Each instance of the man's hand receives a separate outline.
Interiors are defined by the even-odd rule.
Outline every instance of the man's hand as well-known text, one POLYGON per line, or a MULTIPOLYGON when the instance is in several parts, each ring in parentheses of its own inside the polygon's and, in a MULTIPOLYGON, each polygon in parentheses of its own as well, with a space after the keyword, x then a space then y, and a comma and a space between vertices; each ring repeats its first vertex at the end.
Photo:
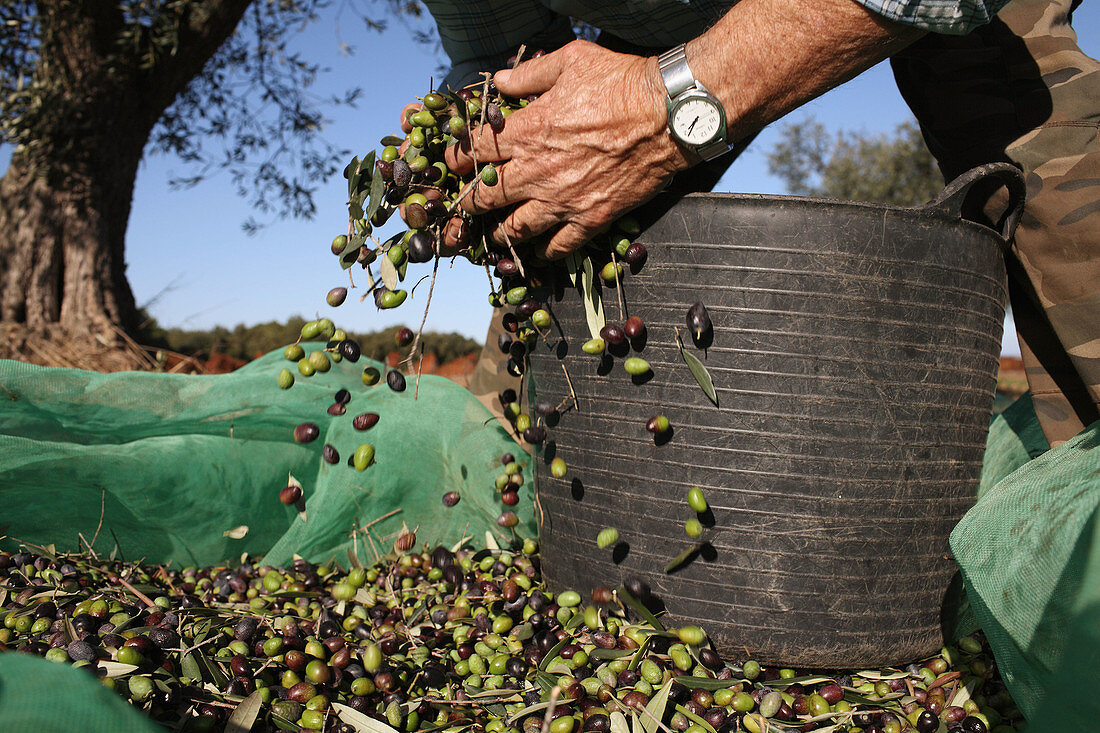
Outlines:
POLYGON ((615 53, 587 42, 576 41, 557 51, 496 74, 493 81, 501 92, 517 99, 540 94, 538 99, 509 115, 499 135, 485 125, 473 132, 468 140, 447 150, 448 167, 461 174, 469 172, 475 161, 497 163, 499 182, 493 187, 481 185, 461 204, 470 213, 486 214, 492 238, 497 242, 529 240, 542 234, 536 253, 548 258, 558 258, 576 249, 627 211, 650 199, 665 186, 674 173, 691 165, 686 153, 671 139, 666 130, 666 94, 655 59, 615 53))

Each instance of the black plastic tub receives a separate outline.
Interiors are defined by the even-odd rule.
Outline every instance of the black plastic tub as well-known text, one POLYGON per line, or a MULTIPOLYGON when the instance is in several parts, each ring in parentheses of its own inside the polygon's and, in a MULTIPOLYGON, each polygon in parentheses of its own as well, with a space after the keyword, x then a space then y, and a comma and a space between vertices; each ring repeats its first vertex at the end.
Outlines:
MULTIPOLYGON (((949 533, 974 500, 995 387, 1006 292, 1003 251, 1022 207, 1023 185, 1017 170, 999 164, 970 171, 925 208, 908 208, 760 195, 689 195, 647 224, 640 237, 650 253, 644 267, 623 279, 626 311, 645 320, 649 336, 643 347, 596 358, 578 348, 591 336, 579 292, 567 283, 551 299, 555 333, 531 355, 534 396, 556 402, 575 392, 579 409, 565 410, 552 429, 536 470, 543 572, 553 587, 588 591, 636 577, 644 580, 669 611, 668 624, 701 623, 724 657, 817 668, 870 667, 914 661, 941 647, 941 605, 956 567, 948 548, 949 533), (1009 185, 1012 204, 1002 233, 960 218, 972 184, 991 177, 1009 185), (698 552, 678 570, 665 573, 666 564, 695 542, 684 532, 684 522, 697 516, 685 502, 691 486, 702 486, 710 506, 698 552), (685 326, 686 311, 696 301, 704 302, 714 323, 713 340, 706 349, 693 344, 685 326), (678 326, 686 348, 704 362, 716 388, 718 407, 705 396, 679 354, 673 332, 678 326), (647 419, 660 412, 670 419, 673 433, 663 445, 644 430, 647 419), (649 379, 630 378, 621 365, 627 355, 643 356, 654 368, 649 379), (598 550, 595 537, 603 526, 619 529, 620 545, 598 550), (570 467, 564 480, 551 477, 547 464, 560 455, 570 467)), ((602 288, 608 323, 624 320, 613 288, 602 288)))

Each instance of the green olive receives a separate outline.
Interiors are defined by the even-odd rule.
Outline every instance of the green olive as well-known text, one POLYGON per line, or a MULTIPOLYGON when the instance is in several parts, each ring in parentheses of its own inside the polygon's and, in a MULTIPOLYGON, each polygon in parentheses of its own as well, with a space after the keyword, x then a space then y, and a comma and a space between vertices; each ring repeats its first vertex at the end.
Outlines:
POLYGON ((364 367, 361 378, 364 385, 369 386, 373 386, 379 383, 381 379, 381 374, 379 370, 372 366, 364 367))
POLYGON ((692 509, 698 513, 705 513, 708 509, 708 504, 702 490, 698 487, 691 487, 688 492, 687 497, 687 502, 692 509))
POLYGON ((399 306, 405 301, 407 294, 406 290, 400 289, 401 290, 387 291, 381 296, 380 301, 381 307, 385 309, 395 308, 399 306))
POLYGON ((599 355, 604 353, 606 345, 603 339, 598 337, 590 339, 583 344, 581 348, 586 354, 599 355))
POLYGON ((508 304, 516 306, 523 302, 527 297, 528 291, 526 287, 518 286, 508 290, 505 299, 508 304))
POLYGON ((602 549, 609 547, 617 543, 619 539, 619 533, 617 529, 610 527, 602 528, 597 536, 597 546, 602 549))
POLYGON ((280 389, 288 389, 292 387, 295 380, 294 376, 289 369, 284 368, 279 371, 277 382, 280 389))
POLYGON ((400 154, 398 148, 392 145, 389 145, 384 147, 379 156, 382 161, 391 162, 398 158, 400 154))
POLYGON ((290 361, 296 362, 305 356, 304 348, 299 344, 290 344, 284 351, 284 358, 290 361))
POLYGON ((647 374, 652 370, 649 364, 645 359, 637 357, 630 357, 625 360, 623 364, 625 371, 629 374, 636 376, 647 374))
POLYGON ((435 123, 435 117, 430 110, 421 110, 413 114, 410 119, 413 125, 420 127, 432 127, 435 123))
POLYGON ((555 458, 551 461, 550 468, 551 475, 559 479, 564 477, 567 472, 567 464, 561 456, 555 458))
POLYGON ((374 446, 369 443, 363 443, 357 447, 353 455, 353 460, 354 466, 357 470, 362 471, 369 467, 374 461, 375 451, 374 446))

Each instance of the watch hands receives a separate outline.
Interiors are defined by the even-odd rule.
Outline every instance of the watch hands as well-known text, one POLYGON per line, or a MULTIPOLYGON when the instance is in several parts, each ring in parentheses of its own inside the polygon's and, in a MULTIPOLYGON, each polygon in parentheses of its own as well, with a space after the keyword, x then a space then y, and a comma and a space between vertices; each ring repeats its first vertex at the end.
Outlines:
POLYGON ((699 121, 700 117, 698 115, 689 126, 686 132, 686 134, 690 135, 693 129, 695 124, 699 121))

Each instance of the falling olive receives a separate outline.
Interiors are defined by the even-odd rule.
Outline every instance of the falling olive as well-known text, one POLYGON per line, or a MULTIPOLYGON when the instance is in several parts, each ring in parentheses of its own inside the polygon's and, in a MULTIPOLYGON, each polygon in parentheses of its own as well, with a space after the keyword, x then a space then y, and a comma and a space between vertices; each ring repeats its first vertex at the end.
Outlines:
POLYGON ((357 447, 352 457, 354 466, 357 470, 362 471, 369 467, 374 461, 375 453, 375 449, 373 445, 369 443, 363 443, 357 447))
POLYGON ((703 341, 706 335, 712 331, 713 326, 708 312, 705 306, 700 302, 695 302, 689 309, 687 313, 687 325, 692 335, 693 339, 697 342, 703 341))
POLYGON ((332 307, 337 307, 345 301, 348 291, 346 287, 335 287, 330 290, 326 297, 326 302, 332 307))
POLYGON ((391 390, 398 392, 403 392, 406 388, 406 380, 404 375, 402 372, 395 370, 391 370, 386 374, 387 383, 391 390))

